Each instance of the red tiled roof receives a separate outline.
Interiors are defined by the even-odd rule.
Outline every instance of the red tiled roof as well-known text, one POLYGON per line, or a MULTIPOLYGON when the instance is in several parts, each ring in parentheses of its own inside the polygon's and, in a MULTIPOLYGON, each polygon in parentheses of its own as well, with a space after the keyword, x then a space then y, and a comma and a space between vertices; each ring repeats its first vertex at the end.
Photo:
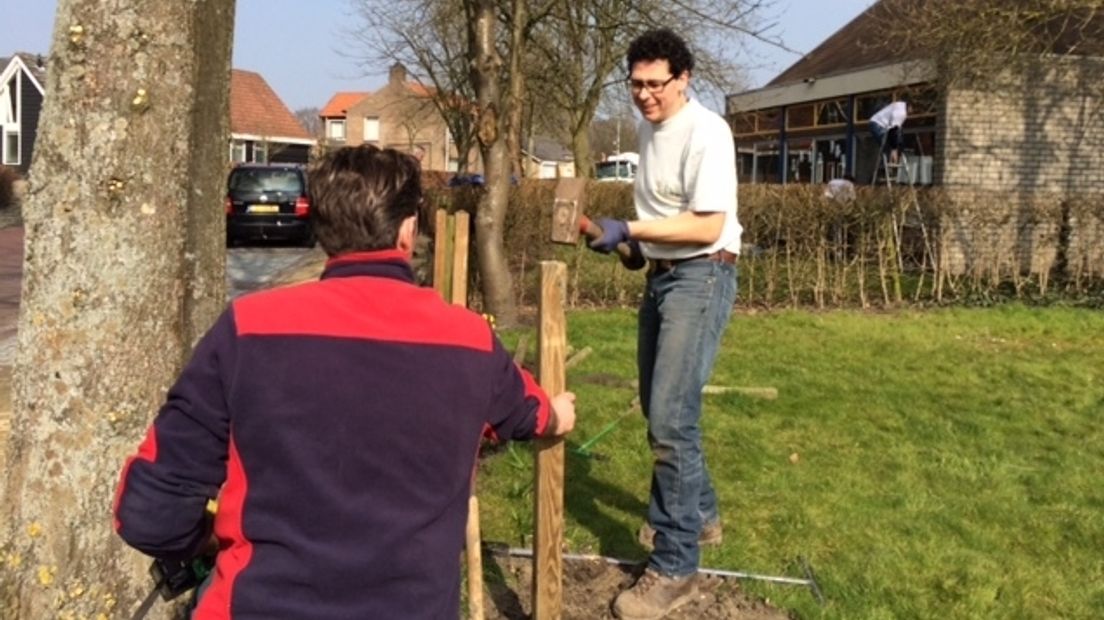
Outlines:
POLYGON ((314 139, 303 127, 267 83, 258 73, 235 69, 231 73, 230 98, 230 127, 232 133, 262 136, 269 138, 288 138, 308 140, 314 139))
POLYGON ((345 117, 348 109, 358 103, 372 93, 368 92, 339 92, 334 94, 321 111, 319 115, 326 118, 339 117, 345 117))

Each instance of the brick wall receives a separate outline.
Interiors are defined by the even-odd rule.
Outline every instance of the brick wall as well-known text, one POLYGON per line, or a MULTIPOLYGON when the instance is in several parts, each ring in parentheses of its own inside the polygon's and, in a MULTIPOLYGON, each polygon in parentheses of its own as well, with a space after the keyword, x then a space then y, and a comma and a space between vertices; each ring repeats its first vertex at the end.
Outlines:
POLYGON ((998 269, 1003 273, 1046 274, 1056 267, 1089 269, 1098 274, 1104 269, 1101 213, 1104 200, 1104 61, 1050 59, 1047 64, 1028 68, 1014 75, 1011 71, 983 88, 950 88, 945 99, 938 141, 943 150, 937 178, 956 204, 953 216, 943 222, 946 266, 954 273, 975 273, 980 269, 998 269))

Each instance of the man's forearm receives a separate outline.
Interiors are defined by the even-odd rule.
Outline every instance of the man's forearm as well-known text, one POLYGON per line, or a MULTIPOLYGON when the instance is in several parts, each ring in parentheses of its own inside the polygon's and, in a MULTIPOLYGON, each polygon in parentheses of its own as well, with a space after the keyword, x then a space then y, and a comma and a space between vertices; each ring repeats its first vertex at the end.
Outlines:
POLYGON ((628 222, 630 237, 636 240, 655 243, 711 245, 721 236, 725 221, 725 212, 703 213, 686 212, 672 217, 655 220, 636 220, 628 222))

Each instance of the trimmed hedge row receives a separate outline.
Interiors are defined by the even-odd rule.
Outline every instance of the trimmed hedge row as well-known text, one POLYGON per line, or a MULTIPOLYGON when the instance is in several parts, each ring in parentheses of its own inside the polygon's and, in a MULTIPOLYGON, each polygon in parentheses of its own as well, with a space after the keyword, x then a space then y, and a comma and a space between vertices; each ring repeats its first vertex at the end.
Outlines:
MULTIPOLYGON (((912 188, 860 188, 852 202, 838 202, 823 196, 823 185, 747 185, 740 187, 739 216, 744 229, 740 274, 740 300, 744 304, 768 307, 892 307, 913 304, 991 303, 1000 300, 1055 301, 1104 305, 1104 211, 1099 198, 974 193, 912 188)), ((635 305, 643 288, 643 272, 626 272, 614 258, 591 253, 582 246, 568 247, 549 242, 555 180, 524 180, 512 188, 505 228, 506 247, 520 305, 536 303, 540 260, 560 259, 569 265, 568 302, 573 305, 635 305)), ((633 218, 632 188, 629 184, 589 182, 587 214, 593 217, 633 218)), ((431 205, 451 211, 461 209, 476 214, 480 188, 429 189, 431 205)), ((479 291, 474 257, 471 291, 479 291)))

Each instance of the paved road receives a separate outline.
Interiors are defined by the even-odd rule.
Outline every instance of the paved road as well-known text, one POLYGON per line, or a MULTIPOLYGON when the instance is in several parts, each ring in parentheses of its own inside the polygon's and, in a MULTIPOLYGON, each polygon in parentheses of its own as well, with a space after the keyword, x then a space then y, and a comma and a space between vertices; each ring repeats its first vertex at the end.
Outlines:
MULTIPOLYGON (((276 275, 309 260, 309 251, 301 248, 268 246, 264 247, 241 247, 229 249, 227 256, 227 279, 228 295, 232 297, 266 286, 276 275)), ((11 227, 0 229, 0 366, 10 366, 14 360, 22 270, 23 242, 23 227, 11 227)))
POLYGON ((18 316, 22 270, 23 246, 23 227, 0 228, 0 365, 10 365, 14 359, 16 327, 18 316))

